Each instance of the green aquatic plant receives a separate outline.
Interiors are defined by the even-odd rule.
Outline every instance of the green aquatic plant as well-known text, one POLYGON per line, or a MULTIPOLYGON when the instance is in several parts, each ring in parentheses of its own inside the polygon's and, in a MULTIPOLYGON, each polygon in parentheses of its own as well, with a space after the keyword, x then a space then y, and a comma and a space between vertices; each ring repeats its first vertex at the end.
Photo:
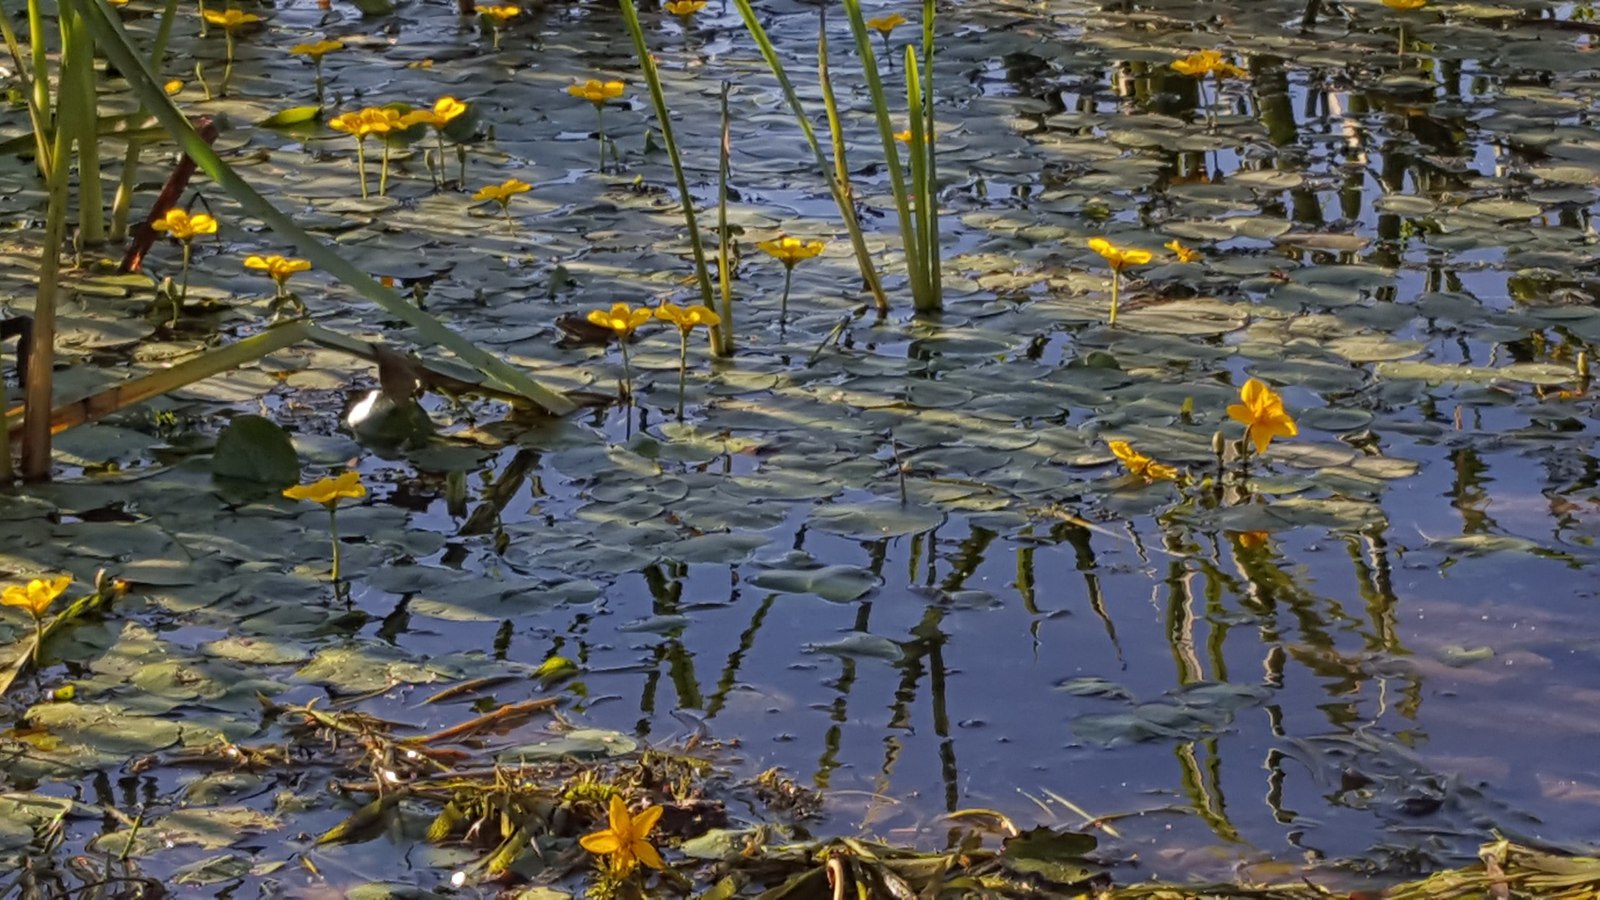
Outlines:
POLYGON ((608 330, 618 340, 623 362, 622 397, 627 398, 632 396, 631 368, 628 348, 630 340, 635 330, 653 318, 654 314, 650 309, 642 307, 634 308, 625 303, 617 302, 608 309, 591 310, 586 319, 592 324, 608 330))
POLYGON ((473 200, 479 202, 493 201, 499 205, 511 233, 516 234, 516 223, 509 211, 510 202, 514 196, 531 191, 532 187, 529 183, 513 177, 507 179, 500 184, 483 186, 473 196, 473 200))
POLYGON ((351 470, 334 477, 326 477, 311 483, 292 486, 281 491, 287 499, 309 501, 323 505, 328 510, 332 555, 330 581, 337 587, 341 578, 341 543, 337 522, 338 502, 343 499, 360 499, 368 494, 359 472, 351 470))
POLYGON ((874 264, 857 211, 845 158, 844 135, 828 71, 825 27, 819 26, 818 63, 821 88, 830 129, 834 156, 831 164, 818 139, 810 116, 802 104, 776 48, 772 43, 749 0, 733 0, 743 22, 776 80, 814 157, 819 172, 825 180, 848 233, 864 286, 880 314, 887 313, 889 305, 879 274, 874 264))
POLYGON ((680 338, 680 365, 676 416, 681 421, 684 413, 684 400, 688 362, 688 347, 690 335, 695 328, 703 326, 713 330, 722 322, 717 313, 702 305, 680 306, 664 301, 655 311, 655 318, 671 323, 678 329, 680 338))
POLYGON ((260 16, 250 13, 246 13, 236 8, 230 8, 224 11, 205 10, 202 14, 205 21, 222 29, 225 39, 225 66, 219 92, 226 97, 228 92, 234 65, 237 38, 240 33, 259 24, 263 21, 260 16))
POLYGON ((780 327, 785 324, 793 271, 796 265, 804 260, 813 258, 821 254, 826 246, 823 241, 810 241, 788 236, 781 237, 758 243, 758 248, 783 264, 785 268, 785 280, 780 305, 780 327))
POLYGON ((1286 412, 1282 398, 1262 381, 1251 377, 1240 389, 1241 402, 1227 407, 1227 414, 1230 419, 1245 425, 1245 437, 1258 456, 1265 454, 1273 438, 1298 436, 1298 427, 1292 416, 1286 412))
POLYGON ((613 794, 610 799, 607 827, 580 837, 580 845, 591 853, 605 858, 608 872, 614 878, 625 877, 641 864, 657 870, 664 870, 666 865, 659 853, 648 838, 663 814, 663 807, 659 805, 650 806, 636 815, 631 814, 620 794, 613 794))
POLYGON ((181 244, 182 256, 182 266, 180 287, 174 299, 171 324, 176 324, 187 296, 194 239, 199 236, 216 234, 219 225, 213 217, 205 213, 191 214, 180 208, 173 208, 151 225, 155 231, 166 234, 181 244))
POLYGON ((908 44, 905 51, 906 104, 908 117, 907 158, 905 167, 901 163, 892 110, 871 43, 868 26, 862 12, 860 0, 845 0, 844 5, 863 69, 888 170, 914 307, 918 313, 935 313, 943 308, 942 273, 938 210, 936 126, 933 98, 935 5, 932 0, 925 0, 923 11, 921 62, 915 47, 908 44))
MULTIPOLYGON (((715 303, 708 262, 695 210, 694 200, 683 165, 659 71, 645 41, 643 29, 633 0, 619 0, 623 16, 648 87, 657 122, 673 171, 694 261, 696 281, 703 305, 709 308, 715 303)), ((723 355, 733 345, 732 324, 730 320, 720 332, 721 339, 712 348, 717 355, 723 355)))
POLYGON ((71 585, 72 575, 64 575, 50 580, 33 579, 24 586, 8 586, 0 595, 0 605, 20 608, 29 613, 33 621, 35 634, 31 655, 32 664, 37 666, 44 635, 44 614, 55 601, 71 585))
POLYGON ((596 111, 597 138, 599 153, 599 162, 598 171, 605 172, 605 155, 608 141, 604 125, 603 110, 610 101, 620 98, 626 89, 624 83, 619 81, 601 81, 594 78, 567 86, 567 94, 593 104, 596 111))
POLYGON ((1108 321, 1108 325, 1115 327, 1119 307, 1122 272, 1129 267, 1148 264, 1154 257, 1149 251, 1135 248, 1120 248, 1103 238, 1094 238, 1089 241, 1089 247, 1105 259, 1112 272, 1112 292, 1108 321))
POLYGON ((323 66, 323 58, 329 53, 345 49, 345 43, 337 40, 319 40, 319 41, 297 44, 290 48, 289 53, 296 56, 302 56, 312 61, 314 69, 315 95, 318 107, 325 105, 325 80, 323 66))

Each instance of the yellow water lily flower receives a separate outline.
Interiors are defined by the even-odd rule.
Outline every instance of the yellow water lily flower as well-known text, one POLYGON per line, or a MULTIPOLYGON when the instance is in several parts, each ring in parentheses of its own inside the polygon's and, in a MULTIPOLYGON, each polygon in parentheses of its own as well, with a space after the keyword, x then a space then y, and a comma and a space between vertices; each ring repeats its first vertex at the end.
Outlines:
POLYGON ((1426 4, 1427 0, 1382 0, 1385 6, 1400 11, 1412 11, 1423 8, 1426 4))
POLYGON ((263 22, 262 17, 233 8, 224 11, 206 10, 203 14, 204 19, 208 23, 222 28, 230 32, 235 32, 247 26, 263 22))
POLYGON ((1119 440, 1109 442, 1109 447, 1113 454, 1133 476, 1142 478, 1147 482, 1162 480, 1175 480, 1178 476, 1178 471, 1175 467, 1157 463, 1149 457, 1134 450, 1128 442, 1119 440))
POLYGON ((401 120, 402 128, 408 128, 419 123, 425 123, 437 130, 442 130, 453 120, 466 112, 467 104, 449 96, 438 99, 431 108, 415 110, 404 115, 401 120))
POLYGON ((358 499, 367 496, 367 490, 358 471, 348 470, 335 477, 325 477, 314 482, 289 487, 282 491, 283 496, 289 499, 310 501, 332 507, 341 499, 358 499))
POLYGON ((907 18, 897 13, 893 13, 868 19, 864 22, 867 27, 877 31, 886 39, 897 26, 909 23, 907 18))
POLYGON ((569 95, 588 101, 598 107, 603 105, 608 101, 620 97, 626 88, 622 81, 609 81, 603 82, 592 78, 586 81, 568 86, 566 90, 569 95))
POLYGON ((1247 551, 1266 546, 1270 538, 1270 533, 1263 531, 1251 531, 1247 532, 1229 532, 1230 536, 1236 541, 1239 549, 1247 551))
POLYGON ((1153 257, 1150 251, 1133 248, 1119 248, 1104 238, 1095 238, 1089 241, 1089 247, 1104 258, 1113 271, 1118 273, 1130 266, 1149 264, 1153 257))
POLYGON ((620 339, 625 340, 640 326, 648 322, 655 316, 651 309, 643 307, 633 309, 628 303, 618 302, 613 304, 609 310, 596 309, 588 313, 587 320, 592 324, 609 329, 620 339))
POLYGON ((293 274, 310 270, 313 266, 308 260, 297 258, 288 258, 281 255, 272 255, 264 257, 257 255, 251 255, 245 259, 243 264, 245 268, 264 272, 275 281, 281 293, 286 288, 286 284, 293 274))
POLYGON ((707 327, 721 325, 721 317, 709 308, 701 304, 694 304, 686 307, 664 301, 654 312, 655 318, 670 322, 678 327, 685 336, 695 328, 703 325, 707 327))
POLYGON ((65 575, 52 579, 34 579, 28 582, 26 586, 7 586, 0 595, 0 605, 19 607, 26 611, 36 620, 40 619, 54 601, 65 591, 72 581, 72 576, 65 575))
POLYGON ((658 805, 647 808, 634 817, 620 796, 614 794, 610 801, 608 827, 580 837, 580 845, 591 853, 609 857, 610 868, 617 875, 629 873, 641 863, 656 870, 665 870, 665 864, 655 847, 647 839, 661 817, 664 808, 658 805))
POLYGON ((319 40, 319 41, 294 45, 288 52, 292 55, 304 56, 319 62, 326 54, 344 49, 346 45, 342 41, 334 40, 319 40))
POLYGON ((787 268, 791 268, 801 261, 821 255, 825 247, 825 241, 807 241, 796 237, 783 236, 771 240, 759 242, 757 246, 761 250, 784 264, 787 268))
POLYGON ((498 25, 502 24, 522 14, 522 9, 518 6, 507 4, 476 6, 476 11, 498 25))
POLYGON ((1200 261, 1204 256, 1197 250, 1186 246, 1176 239, 1165 244, 1164 248, 1171 251, 1180 263, 1190 263, 1200 261))
POLYGON ((509 178, 497 185, 487 185, 479 189, 473 196, 473 200, 481 202, 491 200, 504 205, 508 203, 511 197, 531 190, 532 186, 528 183, 516 178, 509 178))
POLYGON ((1248 73, 1243 69, 1229 61, 1219 50, 1205 50, 1190 55, 1171 64, 1172 68, 1180 74, 1201 79, 1209 74, 1219 78, 1228 77, 1246 77, 1248 73))
POLYGON ((175 95, 182 91, 184 84, 181 80, 174 79, 166 82, 163 86, 163 92, 170 96, 175 95))
POLYGON ((1257 454, 1264 454, 1274 437, 1295 437, 1299 432, 1293 418, 1285 411, 1282 398, 1259 379, 1250 378, 1240 390, 1241 403, 1232 405, 1227 408, 1229 418, 1246 425, 1246 436, 1254 445, 1257 454))
POLYGON ((687 20, 700 11, 707 5, 707 0, 667 0, 663 4, 664 10, 671 14, 687 20))
POLYGON ((327 121, 329 128, 351 134, 359 139, 363 139, 371 134, 371 128, 361 111, 338 114, 327 121))
POLYGON ((163 217, 151 224, 155 231, 168 234, 175 239, 186 243, 201 235, 215 234, 219 226, 213 217, 205 213, 190 214, 181 208, 174 208, 167 211, 163 217))

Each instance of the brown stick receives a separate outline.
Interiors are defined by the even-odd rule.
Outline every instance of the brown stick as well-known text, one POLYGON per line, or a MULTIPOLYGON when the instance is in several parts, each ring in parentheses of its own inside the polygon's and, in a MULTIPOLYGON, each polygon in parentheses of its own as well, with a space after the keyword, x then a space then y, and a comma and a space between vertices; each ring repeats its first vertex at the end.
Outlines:
MULTIPOLYGON (((196 169, 196 164, 190 156, 184 153, 157 198, 145 221, 136 229, 129 247, 119 267, 119 272, 124 274, 141 271, 143 259, 159 235, 153 228, 153 223, 164 217, 168 210, 175 206, 188 184, 196 169)), ((200 137, 208 144, 214 143, 219 133, 211 117, 203 116, 195 119, 194 123, 200 137)))
POLYGON ((554 708, 559 702, 559 698, 552 697, 504 705, 491 712, 435 733, 417 738, 407 739, 399 743, 411 743, 432 744, 467 737, 494 726, 505 726, 536 713, 554 708))

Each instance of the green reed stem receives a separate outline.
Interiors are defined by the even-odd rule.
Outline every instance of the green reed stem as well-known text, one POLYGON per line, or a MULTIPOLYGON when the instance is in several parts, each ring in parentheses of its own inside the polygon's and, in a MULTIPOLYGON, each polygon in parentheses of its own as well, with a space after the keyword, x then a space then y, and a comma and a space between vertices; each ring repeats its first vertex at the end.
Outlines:
MULTIPOLYGON (((927 272, 919 256, 909 190, 904 170, 901 164, 887 97, 859 0, 844 0, 844 5, 867 82, 894 198, 902 243, 914 305, 919 313, 938 309, 926 282, 927 272)), ((919 133, 917 125, 911 125, 913 141, 927 137, 919 133)))
POLYGON ((923 16, 922 111, 928 139, 925 155, 927 196, 926 241, 928 253, 929 281, 938 303, 942 309, 942 249, 940 234, 938 196, 936 119, 933 87, 935 54, 934 26, 936 19, 935 0, 924 0, 923 16))
POLYGON ((106 240, 105 207, 100 165, 97 105, 97 78, 94 40, 76 11, 61 8, 58 12, 58 23, 61 27, 63 53, 58 91, 64 97, 70 92, 75 102, 57 109, 58 126, 69 130, 75 143, 78 163, 78 233, 85 245, 101 244, 106 240))
MULTIPOLYGON (((830 177, 828 160, 818 140, 809 116, 800 101, 781 59, 762 26, 749 0, 734 0, 747 29, 777 81, 816 160, 819 172, 826 180, 850 237, 866 290, 871 293, 878 310, 887 312, 888 303, 879 275, 873 264, 849 189, 849 180, 830 177)), ((836 147, 841 140, 836 106, 833 102, 831 88, 824 72, 822 81, 825 100, 829 106, 829 119, 836 147)), ((824 56, 818 66, 826 67, 824 56)), ((825 46, 825 42, 819 40, 819 46, 825 46)))
MULTIPOLYGON (((130 137, 125 152, 118 187, 113 199, 109 242, 120 243, 126 239, 133 196, 135 192, 144 142, 130 137)), ((153 71, 160 71, 165 60, 167 47, 176 17, 179 0, 167 0, 163 8, 157 33, 152 45, 149 67, 153 71)), ((141 119, 149 114, 146 105, 140 102, 137 114, 141 119)))
POLYGON ((834 164, 834 174, 831 183, 837 199, 843 197, 839 207, 858 260, 867 260, 863 273, 864 277, 872 270, 868 286, 879 314, 886 315, 889 310, 887 297, 877 280, 877 273, 871 266, 863 232, 856 211, 843 131, 829 67, 825 9, 819 19, 818 52, 818 76, 828 123, 834 164))
POLYGON ((658 70, 645 42, 643 32, 633 0, 620 0, 621 9, 649 88, 662 136, 675 176, 695 263, 697 280, 704 305, 710 308, 714 305, 713 291, 703 242, 696 220, 694 205, 673 131, 670 115, 658 70))
MULTIPOLYGON (((942 300, 933 265, 936 249, 932 244, 933 221, 937 212, 934 179, 930 167, 929 154, 936 139, 932 132, 931 121, 925 114, 917 57, 913 48, 907 45, 905 55, 905 68, 907 84, 908 114, 911 136, 909 143, 909 163, 912 177, 911 190, 914 233, 911 237, 916 247, 915 261, 922 269, 924 283, 931 297, 914 299, 918 312, 933 312, 942 308, 942 300)), ((908 255, 908 265, 913 261, 908 255)))
MULTIPOLYGON (((731 263, 730 256, 731 237, 728 220, 728 187, 731 171, 731 127, 729 109, 730 82, 723 82, 721 92, 721 119, 718 200, 718 276, 720 291, 719 325, 712 327, 711 343, 719 356, 731 356, 734 352, 734 330, 731 263)), ((679 417, 682 418, 681 389, 679 417)))

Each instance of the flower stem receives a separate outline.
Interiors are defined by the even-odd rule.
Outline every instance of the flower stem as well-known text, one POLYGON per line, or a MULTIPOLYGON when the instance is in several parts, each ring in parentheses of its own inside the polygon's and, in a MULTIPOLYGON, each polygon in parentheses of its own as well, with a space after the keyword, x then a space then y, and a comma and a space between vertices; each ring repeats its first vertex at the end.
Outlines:
POLYGON ((624 371, 623 388, 623 394, 625 398, 631 399, 632 395, 631 371, 628 348, 628 339, 624 336, 619 336, 619 343, 621 350, 624 371))
POLYGON ((182 241, 182 268, 181 281, 178 295, 173 302, 172 318, 168 327, 176 326, 180 317, 182 308, 186 300, 192 252, 192 241, 182 241))
POLYGON ((336 587, 341 578, 341 544, 338 530, 335 505, 329 504, 330 522, 330 531, 332 554, 331 573, 330 578, 336 587))
POLYGON ((381 159, 380 174, 379 197, 386 196, 387 180, 389 171, 390 157, 390 144, 387 139, 384 139, 381 159))
POLYGON ((509 206, 510 198, 508 197, 500 203, 504 217, 508 225, 508 232, 514 236, 517 232, 515 221, 509 211, 509 206))
POLYGON ((436 129, 437 151, 438 167, 435 176, 435 182, 437 187, 444 187, 444 181, 445 149, 443 129, 436 129))
POLYGON ((501 28, 497 25, 491 25, 492 45, 492 49, 497 52, 500 48, 501 28))
POLYGON ((319 109, 325 105, 325 89, 322 65, 322 61, 319 55, 314 60, 316 99, 319 109))
POLYGON ((605 146, 606 138, 603 121, 603 105, 596 104, 597 122, 597 138, 599 170, 603 174, 605 170, 605 146))
POLYGON ((364 139, 357 137, 357 147, 358 177, 360 184, 360 194, 363 199, 368 198, 366 167, 364 147, 364 139))
POLYGON ((680 329, 680 367, 678 391, 678 398, 676 414, 678 421, 682 421, 684 417, 684 411, 688 349, 689 332, 680 329))
POLYGON ((31 664, 37 672, 40 665, 41 654, 44 637, 43 619, 40 616, 34 615, 35 637, 31 654, 31 664))
POLYGON ((235 40, 232 29, 225 29, 225 36, 226 52, 225 67, 219 92, 225 97, 228 93, 234 64, 235 40))
POLYGON ((1117 317, 1120 294, 1120 270, 1113 269, 1113 281, 1110 311, 1108 323, 1109 327, 1115 327, 1117 317))
POLYGON ((786 325, 787 307, 792 279, 793 265, 786 267, 785 279, 780 307, 780 330, 786 325))

